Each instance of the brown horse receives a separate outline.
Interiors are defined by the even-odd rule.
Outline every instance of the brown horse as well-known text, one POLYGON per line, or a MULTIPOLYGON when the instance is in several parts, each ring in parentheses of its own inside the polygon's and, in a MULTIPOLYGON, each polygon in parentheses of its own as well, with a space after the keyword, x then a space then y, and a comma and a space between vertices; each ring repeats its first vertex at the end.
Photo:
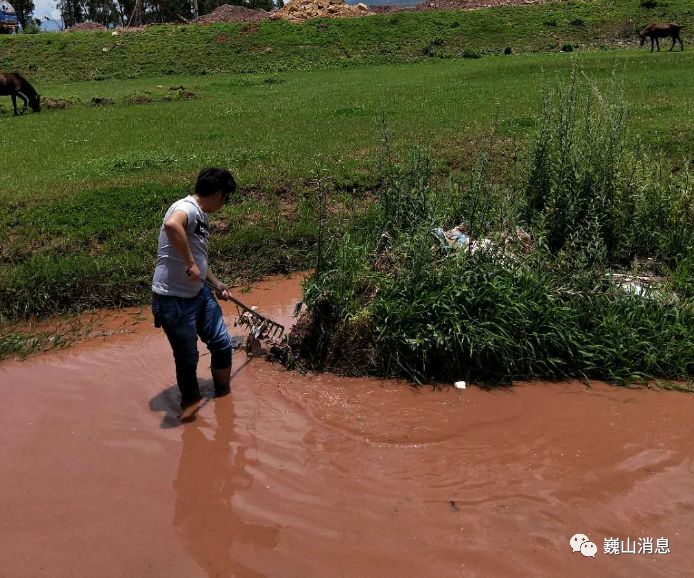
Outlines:
POLYGON ((11 73, 0 73, 0 95, 11 95, 15 116, 18 116, 26 111, 28 104, 34 112, 40 112, 41 108, 40 103, 40 96, 28 81, 15 71, 11 73), (20 113, 17 109, 17 96, 25 103, 20 113))
POLYGON ((659 38, 672 37, 672 45, 669 51, 672 51, 675 45, 676 41, 679 41, 682 51, 684 50, 682 41, 680 37, 680 31, 682 26, 673 22, 674 23, 662 24, 654 24, 647 27, 640 33, 640 45, 643 46, 648 36, 651 42, 651 52, 653 52, 654 46, 654 41, 657 46, 658 51, 660 51, 659 38))

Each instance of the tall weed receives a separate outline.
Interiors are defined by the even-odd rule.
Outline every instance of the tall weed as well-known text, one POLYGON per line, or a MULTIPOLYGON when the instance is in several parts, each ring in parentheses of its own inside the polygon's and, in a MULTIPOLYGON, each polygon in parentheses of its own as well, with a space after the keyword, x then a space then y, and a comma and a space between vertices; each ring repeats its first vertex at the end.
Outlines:
POLYGON ((522 179, 509 185, 492 181, 488 155, 483 154, 469 179, 434 180, 427 151, 415 148, 405 163, 386 162, 377 204, 330 244, 325 256, 325 270, 306 284, 306 299, 313 319, 309 339, 322 345, 312 364, 346 372, 399 376, 418 382, 467 378, 496 382, 528 378, 593 377, 623 382, 652 377, 687 378, 694 372, 694 307, 692 283, 692 194, 688 167, 680 175, 672 172, 663 159, 649 159, 627 140, 626 107, 615 74, 605 94, 575 71, 568 82, 547 97, 539 130, 522 179), (638 257, 669 279, 668 283, 639 286, 619 284, 638 257), (467 248, 448 250, 433 239, 432 228, 461 224, 472 238, 467 248), (520 226, 531 235, 531 246, 521 241, 520 226))
POLYGON ((694 213, 691 209, 692 191, 687 167, 683 178, 672 173, 668 164, 661 158, 652 159, 643 154, 638 145, 630 145, 627 136, 627 110, 619 80, 614 72, 606 91, 601 92, 595 84, 574 70, 569 82, 548 95, 545 100, 541 125, 534 143, 525 188, 527 205, 525 217, 529 225, 546 236, 547 247, 554 253, 582 245, 584 250, 593 247, 593 259, 610 265, 627 264, 636 257, 649 257, 670 263, 680 254, 690 252, 694 242, 694 213))

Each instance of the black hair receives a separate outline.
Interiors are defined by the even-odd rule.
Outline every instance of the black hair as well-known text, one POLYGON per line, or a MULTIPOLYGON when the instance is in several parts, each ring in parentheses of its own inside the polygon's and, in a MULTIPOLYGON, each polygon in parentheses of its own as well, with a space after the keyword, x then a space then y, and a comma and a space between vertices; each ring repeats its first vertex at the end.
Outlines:
POLYGON ((236 183, 230 172, 226 169, 214 167, 208 167, 201 170, 198 176, 195 188, 195 193, 201 197, 205 197, 210 196, 218 192, 222 192, 226 197, 236 191, 236 183))

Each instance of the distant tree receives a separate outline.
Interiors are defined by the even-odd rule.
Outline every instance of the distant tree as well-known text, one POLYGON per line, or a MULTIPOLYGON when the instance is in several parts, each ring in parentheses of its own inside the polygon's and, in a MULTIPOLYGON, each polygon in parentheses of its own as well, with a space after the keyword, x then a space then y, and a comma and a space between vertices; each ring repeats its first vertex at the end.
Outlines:
POLYGON ((198 0, 198 7, 200 15, 208 14, 221 5, 228 3, 232 3, 231 1, 219 0, 198 0))
POLYGON ((79 0, 58 0, 57 5, 60 12, 65 27, 68 28, 78 23, 83 22, 85 18, 83 2, 79 0))
POLYGON ((191 5, 190 0, 149 0, 145 3, 145 9, 148 14, 147 21, 162 22, 175 22, 181 17, 188 19, 191 15, 191 5))
POLYGON ((115 2, 112 0, 87 0, 84 4, 86 19, 94 21, 106 26, 118 23, 119 17, 115 2))
POLYGON ((29 18, 26 25, 23 29, 24 34, 37 34, 41 31, 40 27, 41 23, 40 19, 33 18, 29 18))
MULTIPOLYGON (((142 17, 145 24, 173 22, 179 21, 181 17, 187 19, 191 18, 193 13, 193 0, 143 0, 142 4, 143 10, 142 17)), ((198 9, 200 15, 208 14, 218 7, 224 4, 230 4, 244 6, 250 8, 270 10, 275 6, 275 1, 279 2, 281 7, 281 0, 198 0, 198 9)), ((136 0, 92 0, 97 4, 109 4, 113 6, 114 21, 119 21, 121 25, 126 25, 130 19, 135 7, 136 0)), ((89 18, 104 23, 104 21, 91 17, 89 18)), ((91 3, 86 0, 86 4, 91 3)), ((60 0, 64 2, 69 0, 60 0)))
POLYGON ((135 0, 115 0, 115 6, 119 21, 121 26, 125 26, 128 22, 128 20, 134 8, 135 0))
POLYGON ((271 0, 251 0, 246 6, 250 8, 269 11, 275 7, 275 3, 271 0))
POLYGON ((23 29, 25 29, 33 25, 31 17, 35 9, 35 6, 33 0, 13 0, 12 3, 15 9, 17 17, 23 29))

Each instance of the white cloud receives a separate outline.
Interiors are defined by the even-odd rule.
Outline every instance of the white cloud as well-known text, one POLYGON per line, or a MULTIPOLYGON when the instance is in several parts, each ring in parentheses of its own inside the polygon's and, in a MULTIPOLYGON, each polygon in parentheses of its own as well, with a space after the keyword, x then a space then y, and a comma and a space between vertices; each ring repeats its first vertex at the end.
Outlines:
POLYGON ((43 19, 44 16, 49 16, 54 19, 59 20, 60 18, 60 13, 56 6, 55 0, 34 0, 35 7, 34 16, 36 18, 43 19))

